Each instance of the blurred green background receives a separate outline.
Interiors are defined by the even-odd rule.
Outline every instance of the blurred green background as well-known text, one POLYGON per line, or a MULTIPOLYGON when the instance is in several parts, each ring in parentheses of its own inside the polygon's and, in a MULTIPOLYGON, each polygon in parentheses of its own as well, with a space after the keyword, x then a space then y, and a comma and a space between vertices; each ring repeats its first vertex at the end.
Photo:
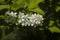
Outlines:
POLYGON ((0 40, 60 40, 60 0, 0 0, 0 40), (35 12, 43 15, 44 17, 44 21, 43 26, 37 26, 36 28, 26 27, 17 26, 14 24, 11 25, 7 23, 4 21, 5 15, 6 10, 7 11, 14 11, 19 12, 17 11, 22 11, 26 13, 35 12))

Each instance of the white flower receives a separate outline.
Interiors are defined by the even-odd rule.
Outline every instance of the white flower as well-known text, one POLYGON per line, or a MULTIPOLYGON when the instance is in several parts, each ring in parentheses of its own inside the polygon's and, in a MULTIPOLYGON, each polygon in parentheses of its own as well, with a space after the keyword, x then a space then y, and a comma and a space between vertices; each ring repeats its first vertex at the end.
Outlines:
POLYGON ((25 26, 25 23, 20 24, 23 26, 25 26))
POLYGON ((31 24, 31 26, 34 26, 34 24, 31 24))
POLYGON ((16 12, 12 15, 15 17, 17 17, 17 13, 16 12))
POLYGON ((23 19, 21 19, 21 21, 26 21, 23 19))
POLYGON ((12 12, 10 13, 10 12, 7 12, 8 15, 9 15, 8 18, 11 18, 8 20, 9 21, 9 20, 13 20, 12 23, 14 22, 16 25, 22 25, 22 26, 33 26, 36 27, 37 25, 42 25, 44 19, 42 15, 34 13, 34 14, 25 14, 21 12, 18 13, 18 16, 16 12, 12 12), (17 21, 15 17, 17 17, 17 21), (13 18, 13 19, 12 19, 13 18), (15 21, 14 20, 15 20, 15 21), (17 22, 17 23, 16 23, 17 22))
POLYGON ((19 20, 18 19, 18 23, 21 23, 23 21, 19 20))
POLYGON ((40 22, 37 23, 40 24, 40 22))
POLYGON ((30 23, 28 23, 28 26, 30 26, 30 23))
POLYGON ((25 17, 28 17, 28 14, 26 14, 25 17))
POLYGON ((30 22, 33 22, 33 20, 30 20, 30 22))
POLYGON ((12 17, 17 17, 17 13, 15 12, 16 13, 12 12, 9 12, 8 10, 7 15, 8 15, 12 17))
POLYGON ((25 14, 21 12, 20 13, 19 11, 19 15, 22 16, 25 14))

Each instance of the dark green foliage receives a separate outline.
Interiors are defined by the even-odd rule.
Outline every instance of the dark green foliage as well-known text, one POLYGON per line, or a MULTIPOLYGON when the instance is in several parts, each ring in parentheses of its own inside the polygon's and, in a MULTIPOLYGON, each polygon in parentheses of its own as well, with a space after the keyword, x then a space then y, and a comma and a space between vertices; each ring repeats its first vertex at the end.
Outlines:
POLYGON ((0 0, 0 40, 60 40, 60 0, 0 0), (37 26, 36 28, 30 27, 23 27, 20 25, 16 26, 15 24, 7 23, 4 21, 5 16, 5 12, 9 11, 7 10, 11 11, 15 11, 16 12, 21 11, 27 13, 33 12, 31 13, 35 12, 43 15, 45 19, 44 20, 43 26, 37 26), (42 31, 41 29, 42 27, 42 31))

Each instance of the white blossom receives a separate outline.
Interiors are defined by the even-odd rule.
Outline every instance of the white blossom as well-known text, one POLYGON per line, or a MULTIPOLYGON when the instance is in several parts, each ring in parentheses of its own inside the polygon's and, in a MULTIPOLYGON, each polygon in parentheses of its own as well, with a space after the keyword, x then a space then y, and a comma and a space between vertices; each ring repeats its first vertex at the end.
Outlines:
POLYGON ((25 24, 23 23, 20 25, 25 26, 25 24))
POLYGON ((31 26, 34 26, 34 24, 31 24, 31 26))
POLYGON ((22 21, 20 20, 18 20, 19 25, 22 21))
MULTIPOLYGON (((12 20, 17 19, 15 17, 17 17, 17 18, 18 19, 14 21, 16 25, 28 26, 32 26, 36 27, 37 25, 41 25, 41 27, 44 19, 42 15, 36 13, 32 14, 25 14, 21 12, 17 13, 18 12, 7 12, 7 15, 10 15, 7 17, 12 16, 10 18, 15 18, 13 19, 12 20), (17 14, 18 14, 19 15, 17 15, 17 14)), ((11 19, 7 20, 9 21, 11 19)))

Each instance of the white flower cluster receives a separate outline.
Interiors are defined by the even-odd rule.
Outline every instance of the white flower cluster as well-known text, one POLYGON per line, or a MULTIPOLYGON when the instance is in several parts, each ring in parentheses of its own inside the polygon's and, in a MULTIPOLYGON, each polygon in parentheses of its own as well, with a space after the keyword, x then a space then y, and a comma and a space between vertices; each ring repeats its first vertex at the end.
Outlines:
POLYGON ((44 19, 42 15, 34 13, 34 14, 24 14, 25 13, 19 12, 19 13, 16 13, 16 12, 14 13, 14 12, 7 13, 9 17, 12 17, 9 20, 11 19, 14 20, 12 21, 13 23, 15 23, 16 25, 22 25, 22 26, 33 26, 36 27, 37 25, 40 25, 41 27, 42 24, 44 19), (17 14, 18 14, 18 15, 17 14), (17 19, 17 20, 16 20, 17 19), (15 20, 15 21, 14 21, 15 20), (14 22, 13 21, 14 21, 14 22))
POLYGON ((5 17, 6 15, 5 21, 8 23, 12 23, 10 24, 15 23, 16 23, 17 13, 18 12, 13 12, 7 11, 5 17))

